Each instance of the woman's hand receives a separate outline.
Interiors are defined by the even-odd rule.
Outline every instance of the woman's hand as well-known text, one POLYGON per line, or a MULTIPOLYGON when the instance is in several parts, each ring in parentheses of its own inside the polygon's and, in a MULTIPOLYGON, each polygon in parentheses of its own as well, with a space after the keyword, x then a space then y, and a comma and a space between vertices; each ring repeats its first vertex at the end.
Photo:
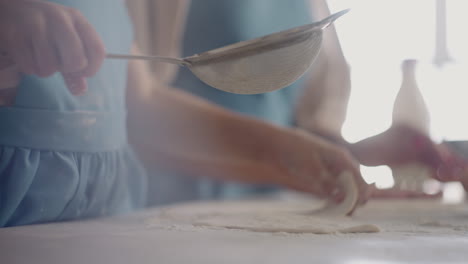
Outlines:
POLYGON ((31 0, 17 0, 13 1, 0 1, 0 49, 1 53, 10 57, 12 64, 16 66, 19 72, 26 74, 47 77, 57 72, 61 72, 70 91, 77 95, 86 91, 87 87, 85 78, 94 75, 99 69, 105 56, 104 46, 98 34, 82 14, 74 9, 45 1, 31 0))
POLYGON ((312 193, 320 197, 331 198, 338 202, 344 199, 345 194, 342 186, 339 186, 337 179, 340 174, 345 171, 349 171, 354 175, 360 194, 359 204, 366 202, 370 195, 371 188, 365 183, 360 174, 359 168, 359 164, 346 149, 303 131, 298 129, 294 130, 283 130, 284 134, 272 139, 271 146, 271 164, 277 164, 276 173, 271 180, 279 184, 298 190, 312 193))

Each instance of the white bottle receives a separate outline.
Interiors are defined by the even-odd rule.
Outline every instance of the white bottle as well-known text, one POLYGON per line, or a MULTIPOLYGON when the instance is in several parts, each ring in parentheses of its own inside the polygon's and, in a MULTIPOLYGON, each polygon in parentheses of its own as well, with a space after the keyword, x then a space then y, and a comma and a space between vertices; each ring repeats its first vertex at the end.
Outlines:
POLYGON ((400 89, 396 97, 393 108, 392 123, 395 124, 405 124, 417 130, 427 136, 429 136, 430 130, 430 115, 423 97, 418 86, 415 75, 417 60, 404 60, 402 64, 402 81, 400 89))
MULTIPOLYGON (((402 64, 402 81, 401 86, 394 103, 392 119, 392 125, 403 124, 417 130, 428 137, 430 133, 430 115, 423 97, 418 86, 415 75, 417 60, 405 60, 402 64)), ((417 163, 410 163, 396 167, 392 167, 392 172, 394 179, 396 188, 414 191, 423 191, 423 185, 425 180, 430 178, 429 169, 424 165, 417 163)))

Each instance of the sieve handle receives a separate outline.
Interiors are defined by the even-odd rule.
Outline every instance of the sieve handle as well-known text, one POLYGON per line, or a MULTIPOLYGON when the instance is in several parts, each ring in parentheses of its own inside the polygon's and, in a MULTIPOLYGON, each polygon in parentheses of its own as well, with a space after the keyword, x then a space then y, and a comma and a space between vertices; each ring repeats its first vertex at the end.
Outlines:
POLYGON ((107 54, 106 57, 110 59, 114 59, 135 60, 141 60, 156 61, 174 64, 182 66, 187 66, 189 63, 183 59, 167 57, 158 56, 140 55, 120 54, 114 54, 110 53, 112 54, 107 54))
POLYGON ((350 9, 347 9, 343 10, 333 14, 326 18, 318 22, 319 27, 322 29, 324 29, 331 25, 337 19, 350 11, 350 9))

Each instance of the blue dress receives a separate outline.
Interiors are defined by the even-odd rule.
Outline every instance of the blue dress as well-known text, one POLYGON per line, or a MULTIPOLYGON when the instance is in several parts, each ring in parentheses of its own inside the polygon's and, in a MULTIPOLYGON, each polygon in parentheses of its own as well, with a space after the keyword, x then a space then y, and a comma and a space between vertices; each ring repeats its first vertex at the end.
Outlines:
MULTIPOLYGON (((187 20, 183 48, 183 56, 189 56, 216 48, 298 26, 312 22, 308 0, 205 0, 201 1, 192 1, 187 20)), ((174 86, 206 99, 214 103, 236 112, 285 126, 292 125, 294 121, 293 113, 295 101, 303 86, 303 80, 298 81, 289 87, 276 91, 264 94, 250 95, 240 95, 228 93, 209 87, 194 76, 189 70, 181 68, 175 81, 174 86)), ((207 199, 238 198, 248 195, 269 192, 274 188, 267 186, 219 183, 213 181, 196 179, 186 175, 154 175, 160 179, 152 186, 151 199, 153 203, 166 203, 194 199, 207 199)))
MULTIPOLYGON (((146 181, 146 175, 127 143, 125 97, 127 67, 124 61, 106 60, 98 74, 89 80, 89 90, 85 95, 78 97, 72 95, 67 89, 60 75, 56 74, 48 78, 38 78, 34 76, 23 76, 15 102, 12 107, 0 107, 0 227, 101 216, 125 212, 144 205, 146 181)), ((126 13, 124 1, 108 0, 63 0, 54 2, 76 8, 82 12, 101 35, 108 51, 123 53, 129 52, 132 40, 131 25, 126 13)))

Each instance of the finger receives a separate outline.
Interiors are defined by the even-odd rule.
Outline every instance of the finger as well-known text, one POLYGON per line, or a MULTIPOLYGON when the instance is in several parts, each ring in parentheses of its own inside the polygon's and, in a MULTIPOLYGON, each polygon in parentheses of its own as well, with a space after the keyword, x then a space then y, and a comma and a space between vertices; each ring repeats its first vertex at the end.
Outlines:
POLYGON ((346 197, 346 193, 342 191, 335 191, 337 192, 333 193, 331 197, 332 197, 332 201, 333 201, 338 204, 343 202, 344 201, 346 197))
POLYGON ((15 64, 11 57, 5 52, 1 51, 0 54, 0 70, 3 69, 7 68, 15 64))
POLYGON ((340 188, 337 181, 337 177, 331 175, 330 171, 328 171, 326 167, 322 166, 324 165, 314 164, 310 170, 304 171, 303 176, 304 183, 310 186, 312 190, 317 196, 325 198, 331 198, 340 188), (320 172, 312 176, 310 172, 315 170, 320 172))
POLYGON ((419 160, 424 164, 428 166, 433 169, 437 169, 440 165, 440 164, 444 162, 444 150, 440 149, 428 138, 422 138, 422 136, 417 136, 414 140, 419 147, 417 147, 417 152, 419 156, 419 160))
POLYGON ((367 203, 367 202, 369 198, 370 194, 369 195, 370 188, 367 186, 360 185, 360 183, 356 182, 356 185, 358 193, 358 197, 356 202, 351 210, 347 215, 349 216, 353 215, 357 208, 367 203))
POLYGON ((465 174, 465 178, 464 176, 460 181, 466 192, 468 192, 468 179, 465 174))
POLYGON ((320 198, 327 198, 331 196, 331 191, 327 191, 327 190, 326 186, 325 189, 323 185, 318 179, 315 179, 315 181, 306 180, 308 181, 300 180, 288 181, 284 183, 280 184, 281 185, 285 186, 294 190, 302 192, 309 193, 320 198))
POLYGON ((321 156, 325 168, 329 171, 332 176, 337 177, 344 171, 349 170, 355 175, 360 175, 360 171, 358 166, 359 164, 346 149, 340 146, 336 145, 332 145, 328 150, 323 152, 321 156))
POLYGON ((330 172, 335 178, 343 172, 346 171, 350 171, 355 179, 356 184, 359 189, 361 195, 365 200, 366 195, 364 195, 367 187, 368 186, 363 179, 358 166, 360 164, 355 160, 354 160, 350 154, 346 151, 338 149, 334 155, 330 155, 326 156, 324 162, 330 172))
MULTIPOLYGON (((336 146, 335 148, 332 148, 330 152, 325 152, 322 157, 324 165, 329 172, 330 176, 328 178, 336 180, 338 176, 342 174, 343 172, 348 171, 352 173, 357 189, 359 195, 358 200, 351 212, 352 213, 359 205, 363 204, 367 201, 368 197, 366 185, 361 176, 357 161, 355 161, 349 153, 345 150, 340 147, 336 146)), ((338 203, 343 201, 347 195, 350 195, 345 192, 350 189, 345 186, 338 186, 338 191, 330 198, 334 201, 338 203)))
POLYGON ((16 96, 17 88, 9 88, 5 89, 0 89, 0 106, 10 106, 14 104, 14 101, 16 96))
POLYGON ((454 165, 449 166, 445 164, 443 164, 436 170, 433 176, 433 178, 442 182, 446 182, 459 181, 464 176, 466 172, 466 168, 462 166, 454 165))
POLYGON ((31 41, 25 39, 18 38, 10 40, 9 49, 10 55, 20 71, 21 72, 30 75, 36 74, 35 62, 34 61, 33 50, 31 41))
POLYGON ((320 198, 329 198, 333 195, 333 191, 337 189, 337 184, 329 180, 325 180, 320 177, 311 177, 309 174, 308 177, 300 176, 295 175, 296 179, 287 181, 284 185, 285 185, 291 188, 302 192, 306 192, 314 195, 320 198))
POLYGON ((468 168, 468 162, 464 158, 459 156, 456 152, 451 150, 449 147, 444 144, 436 146, 440 156, 441 156, 441 160, 438 165, 439 166, 434 169, 434 173, 433 177, 438 180, 443 182, 454 181, 459 181, 463 177, 466 172, 468 168))
POLYGON ((13 64, 9 64, 11 65, 4 66, 0 66, 0 90, 5 89, 13 88, 18 86, 20 81, 20 75, 19 70, 17 66, 13 64))
POLYGON ((78 73, 87 67, 87 58, 83 46, 82 42, 79 36, 76 31, 71 18, 65 15, 61 15, 61 19, 51 19, 52 23, 53 30, 53 34, 52 38, 53 40, 59 56, 60 70, 63 73, 78 73))
MULTIPOLYGON (((351 172, 354 180, 354 188, 346 188, 345 186, 341 187, 344 188, 343 192, 348 191, 358 191, 357 196, 358 194, 357 200, 352 209, 348 215, 352 215, 357 208, 367 203, 367 202, 370 197, 370 193, 372 189, 363 179, 359 169, 354 161, 346 155, 343 159, 343 161, 348 161, 342 165, 344 169, 340 172, 340 174, 345 171, 351 172)), ((346 196, 351 194, 345 193, 346 196)))
POLYGON ((336 180, 329 180, 331 179, 324 181, 323 180, 321 184, 322 188, 328 197, 335 199, 335 198, 339 200, 340 195, 341 196, 344 196, 344 193, 338 184, 336 180))
POLYGON ((96 74, 100 68, 102 64, 105 57, 105 50, 104 45, 100 37, 90 23, 85 19, 81 13, 75 13, 75 26, 76 30, 82 41, 84 49, 87 59, 87 67, 84 68, 82 72, 85 77, 90 77, 96 74))
POLYGON ((364 182, 363 186, 364 186, 360 191, 360 197, 359 204, 360 206, 364 206, 372 197, 373 194, 376 190, 375 184, 368 184, 363 181, 364 182))
POLYGON ((49 40, 47 34, 35 34, 33 37, 33 43, 34 57, 37 70, 37 74, 41 77, 47 77, 51 75, 59 70, 59 60, 54 50, 52 45, 49 40))
POLYGON ((86 80, 84 77, 78 76, 71 74, 62 74, 64 79, 65 83, 72 94, 77 96, 82 95, 86 92, 88 88, 86 80))

